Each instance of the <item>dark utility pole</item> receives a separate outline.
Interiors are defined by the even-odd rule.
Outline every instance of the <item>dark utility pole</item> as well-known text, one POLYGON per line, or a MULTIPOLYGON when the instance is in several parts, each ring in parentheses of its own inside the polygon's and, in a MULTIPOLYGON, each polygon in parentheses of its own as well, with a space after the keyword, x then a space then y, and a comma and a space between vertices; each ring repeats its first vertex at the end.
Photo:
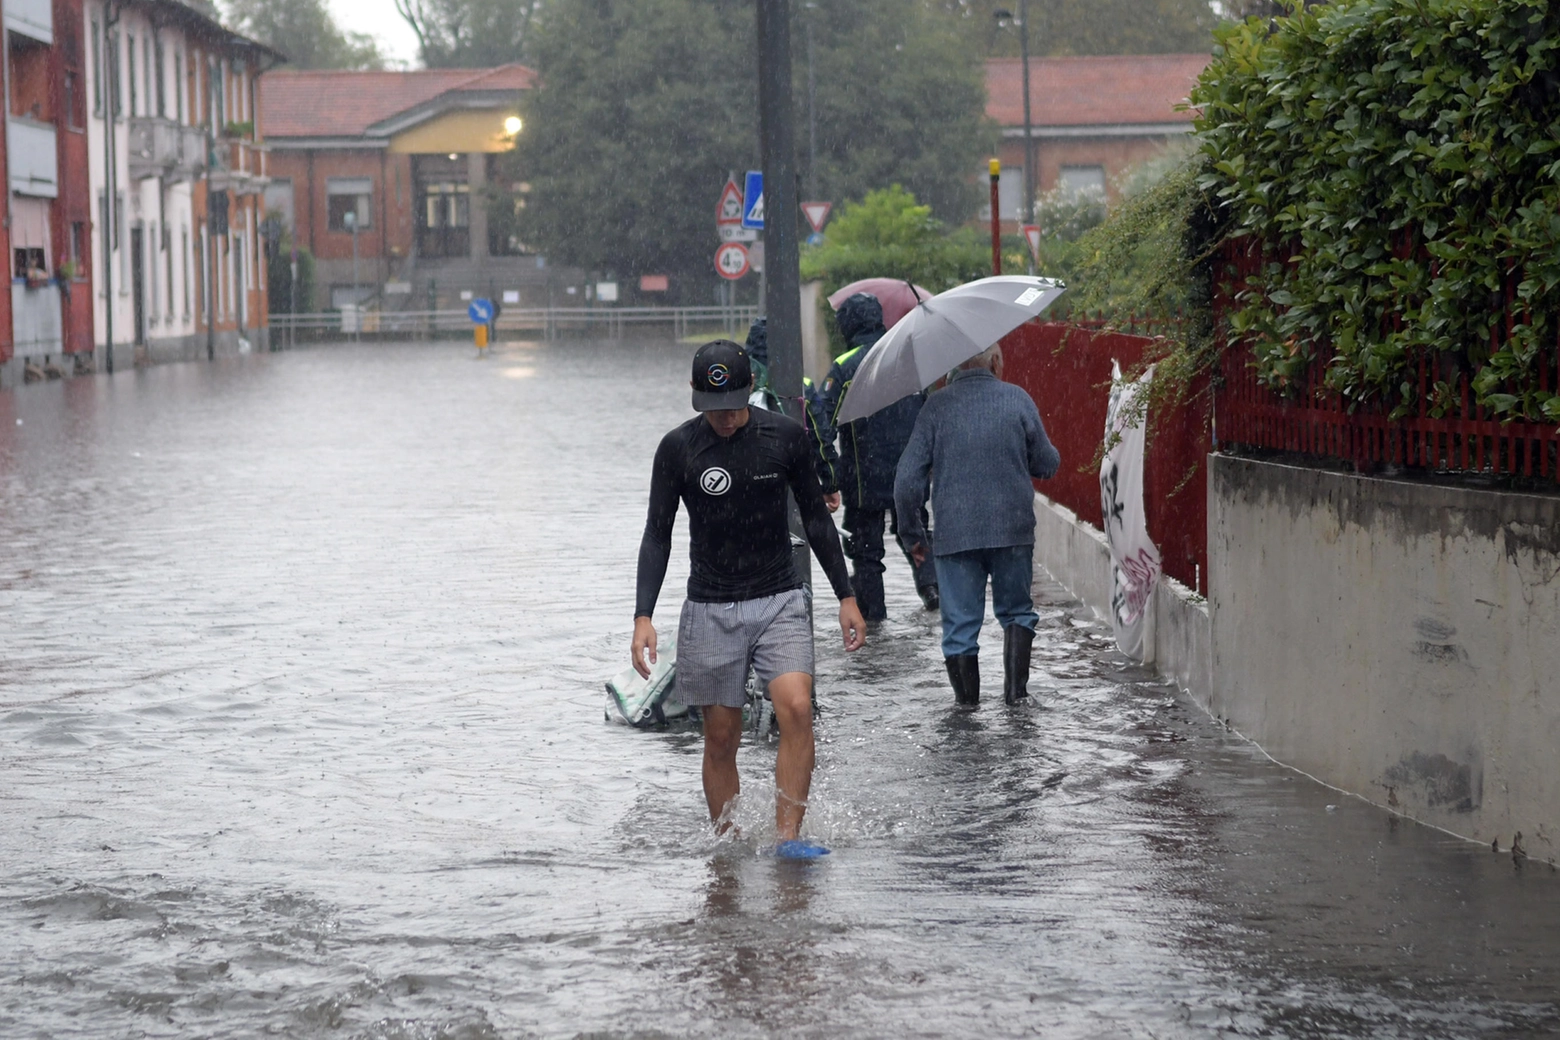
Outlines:
POLYGON ((819 199, 816 164, 817 144, 816 101, 814 32, 813 17, 810 12, 817 9, 817 3, 809 2, 804 5, 808 13, 806 19, 808 114, 809 152, 808 183, 808 192, 810 201, 819 199))
POLYGON ((772 387, 786 414, 801 422, 803 385, 797 225, 797 173, 793 138, 789 0, 757 0, 757 37, 761 152, 764 181, 766 291, 764 305, 768 321, 768 341, 772 387))
MULTIPOLYGON (((798 173, 793 140, 789 0, 757 0, 757 41, 761 158, 764 180, 766 262, 764 304, 767 320, 771 387, 785 415, 803 423, 803 373, 797 216, 798 173)), ((789 525, 793 542, 793 561, 802 583, 811 587, 811 564, 795 499, 789 504, 789 525)))

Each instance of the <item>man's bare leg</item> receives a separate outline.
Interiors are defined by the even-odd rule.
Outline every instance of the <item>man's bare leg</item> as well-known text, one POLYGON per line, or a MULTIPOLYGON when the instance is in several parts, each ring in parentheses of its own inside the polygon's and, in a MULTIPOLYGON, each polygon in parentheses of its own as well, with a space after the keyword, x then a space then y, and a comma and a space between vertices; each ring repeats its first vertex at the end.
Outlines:
POLYGON ((704 742, 704 751, 702 772, 703 786, 711 819, 717 824, 717 832, 724 834, 731 826, 730 821, 721 822, 722 816, 739 793, 740 784, 736 761, 737 750, 740 743, 743 715, 742 709, 715 705, 702 707, 704 742))
POLYGON ((811 695, 812 676, 804 672, 788 672, 774 678, 768 687, 780 734, 776 768, 776 822, 777 840, 781 842, 796 839, 806 810, 815 758, 811 695))

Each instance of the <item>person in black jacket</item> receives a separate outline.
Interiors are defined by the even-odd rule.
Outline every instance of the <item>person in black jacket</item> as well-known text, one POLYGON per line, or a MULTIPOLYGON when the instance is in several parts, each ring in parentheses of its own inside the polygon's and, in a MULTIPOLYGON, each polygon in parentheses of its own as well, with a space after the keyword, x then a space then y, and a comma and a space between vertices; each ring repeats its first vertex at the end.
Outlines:
MULTIPOLYGON (((898 464, 926 395, 919 392, 867 417, 837 428, 839 440, 839 484, 845 508, 845 552, 853 564, 853 585, 862 614, 869 622, 886 618, 883 584, 886 525, 890 528, 913 571, 917 590, 928 610, 939 606, 935 568, 929 557, 918 564, 910 554, 910 547, 899 536, 901 522, 894 510, 894 484, 898 464)), ((837 324, 850 349, 834 361, 821 390, 822 417, 832 428, 840 406, 865 354, 885 333, 881 303, 871 294, 856 293, 845 300, 836 313, 837 324)), ((925 531, 927 521, 924 515, 915 526, 925 531)))

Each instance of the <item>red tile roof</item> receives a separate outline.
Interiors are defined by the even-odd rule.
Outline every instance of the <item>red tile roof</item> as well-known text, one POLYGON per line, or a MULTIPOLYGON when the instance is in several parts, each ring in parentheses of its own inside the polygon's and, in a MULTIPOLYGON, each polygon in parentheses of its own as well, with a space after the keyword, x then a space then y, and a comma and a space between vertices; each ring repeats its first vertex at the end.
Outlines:
MULTIPOLYGON (((1174 108, 1188 96, 1196 78, 1210 60, 1207 54, 1152 55, 1030 58, 1031 118, 1033 126, 1078 126, 1190 122, 1191 113, 1174 108)), ((1004 127, 1023 126, 1022 61, 1016 58, 994 58, 986 61, 987 115, 1004 127)))
POLYGON ((279 70, 268 73, 261 80, 261 130, 266 137, 291 138, 318 137, 356 137, 364 135, 368 128, 401 112, 451 92, 530 89, 537 79, 533 69, 514 64, 488 69, 444 69, 400 71, 279 70))

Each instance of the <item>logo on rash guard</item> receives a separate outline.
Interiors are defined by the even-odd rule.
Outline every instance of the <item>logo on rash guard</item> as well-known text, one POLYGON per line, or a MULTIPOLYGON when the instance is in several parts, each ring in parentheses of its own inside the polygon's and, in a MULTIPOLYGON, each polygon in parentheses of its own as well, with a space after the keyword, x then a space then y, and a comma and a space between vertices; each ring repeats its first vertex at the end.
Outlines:
POLYGON ((716 363, 710 366, 707 371, 707 377, 710 385, 717 388, 726 385, 729 379, 729 372, 725 365, 716 363))
POLYGON ((724 495, 731 488, 731 477, 727 471, 719 467, 712 467, 703 472, 700 478, 700 486, 708 494, 712 496, 724 495))

